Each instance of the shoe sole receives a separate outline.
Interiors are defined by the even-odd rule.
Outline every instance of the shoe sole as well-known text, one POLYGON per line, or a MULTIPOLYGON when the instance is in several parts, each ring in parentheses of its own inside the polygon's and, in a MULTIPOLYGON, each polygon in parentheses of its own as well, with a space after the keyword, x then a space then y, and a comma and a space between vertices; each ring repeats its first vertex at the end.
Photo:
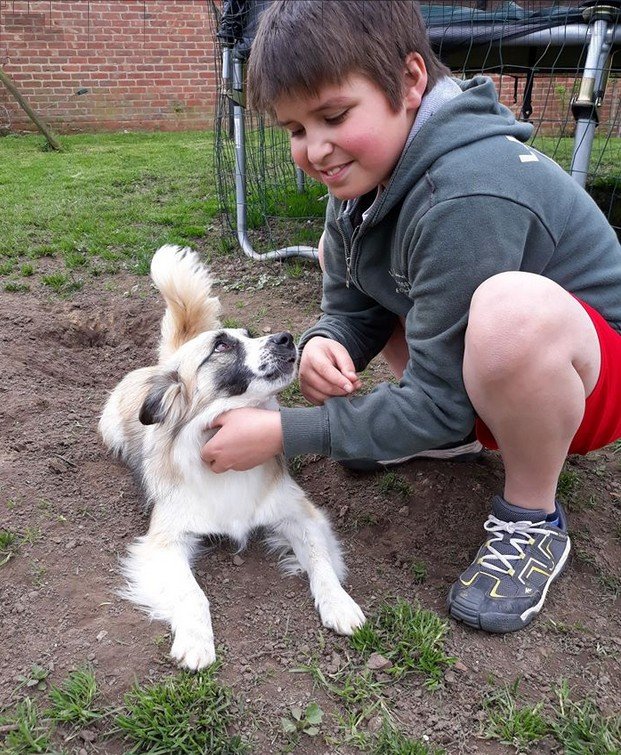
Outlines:
POLYGON ((553 573, 547 583, 537 604, 520 614, 492 613, 480 614, 476 604, 470 601, 462 594, 453 600, 450 592, 447 601, 447 606, 450 616, 472 628, 481 630, 491 633, 506 633, 518 631, 529 625, 542 609, 550 586, 561 574, 566 564, 571 548, 571 543, 568 537, 565 549, 553 573))
POLYGON ((474 441, 455 448, 441 449, 433 449, 396 459, 380 461, 362 459, 340 460, 339 464, 350 470, 367 472, 384 470, 387 468, 400 465, 409 461, 420 460, 438 460, 460 462, 474 461, 482 455, 483 447, 479 441, 474 441))

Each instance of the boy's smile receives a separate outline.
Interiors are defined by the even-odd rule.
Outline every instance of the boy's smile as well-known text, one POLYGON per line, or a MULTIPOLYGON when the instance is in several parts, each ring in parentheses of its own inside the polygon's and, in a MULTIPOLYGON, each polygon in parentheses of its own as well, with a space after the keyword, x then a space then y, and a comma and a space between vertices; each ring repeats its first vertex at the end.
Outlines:
POLYGON ((279 100, 275 108, 278 123, 290 132, 292 157, 295 163, 307 174, 325 184, 336 197, 345 200, 360 196, 387 182, 402 152, 412 125, 426 85, 426 73, 422 62, 422 72, 417 66, 419 56, 414 56, 415 73, 405 72, 405 92, 400 109, 395 113, 383 91, 372 81, 363 75, 352 74, 340 84, 323 85, 316 96, 287 96, 279 100))

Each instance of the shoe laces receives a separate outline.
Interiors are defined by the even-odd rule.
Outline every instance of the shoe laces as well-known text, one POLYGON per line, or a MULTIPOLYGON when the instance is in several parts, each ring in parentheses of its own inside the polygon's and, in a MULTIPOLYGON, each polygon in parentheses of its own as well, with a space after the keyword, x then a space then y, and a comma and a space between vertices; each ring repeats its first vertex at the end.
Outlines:
POLYGON ((514 522, 504 521, 490 514, 484 525, 485 530, 494 534, 485 544, 488 552, 478 559, 479 564, 491 570, 512 576, 514 570, 511 562, 523 559, 525 554, 523 546, 533 545, 535 541, 532 536, 536 534, 549 534, 549 530, 542 527, 546 521, 532 522, 527 520, 514 522), (503 553, 493 546, 500 543, 513 548, 513 552, 503 553), (500 562, 501 566, 496 562, 500 562))

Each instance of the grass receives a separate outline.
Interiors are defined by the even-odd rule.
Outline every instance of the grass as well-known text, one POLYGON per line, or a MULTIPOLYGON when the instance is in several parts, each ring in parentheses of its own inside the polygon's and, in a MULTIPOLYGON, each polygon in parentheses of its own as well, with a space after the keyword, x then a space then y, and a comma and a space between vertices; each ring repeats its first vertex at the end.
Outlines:
POLYGON ((312 661, 300 670, 309 672, 316 683, 339 701, 340 709, 337 719, 345 742, 364 751, 381 755, 392 752, 396 755, 438 755, 442 751, 430 749, 426 743, 409 739, 395 727, 391 714, 391 689, 394 682, 415 676, 422 677, 423 685, 429 690, 436 690, 441 686, 444 672, 455 660, 444 653, 444 643, 449 625, 433 612, 418 608, 401 599, 390 603, 384 603, 350 639, 350 644, 358 658, 350 658, 336 673, 326 674, 316 661, 312 661), (378 675, 366 664, 373 653, 380 654, 392 664, 378 675), (368 732, 368 721, 378 716, 383 724, 375 737, 368 732))
POLYGON ((442 749, 436 749, 419 740, 413 740, 407 737, 392 726, 389 720, 385 719, 376 741, 371 751, 372 755, 444 755, 446 751, 442 749))
POLYGON ((594 700, 589 697, 577 702, 571 699, 570 690, 566 680, 560 680, 556 690, 556 702, 546 707, 543 702, 532 704, 518 704, 520 680, 513 683, 492 691, 484 699, 484 708, 488 716, 483 725, 483 736, 514 746, 517 751, 524 752, 533 749, 537 751, 536 745, 547 734, 555 739, 566 755, 603 755, 621 752, 621 715, 604 716, 594 700))
POLYGON ((6 732, 2 746, 2 755, 24 755, 32 753, 50 753, 50 732, 41 722, 39 713, 34 702, 31 698, 27 697, 20 702, 10 714, 0 713, 0 726, 6 732))
MULTIPOLYGON (((128 744, 124 752, 128 755, 148 752, 156 755, 210 753, 214 755, 237 755, 249 751, 239 736, 228 733, 236 722, 234 711, 235 699, 229 689, 216 681, 217 667, 195 674, 182 672, 149 686, 136 685, 125 697, 125 705, 118 709, 100 709, 95 705, 99 695, 95 674, 89 666, 73 671, 59 686, 52 686, 48 692, 49 706, 40 712, 40 704, 26 696, 10 710, 0 708, 0 751, 5 755, 24 755, 32 753, 61 753, 54 745, 55 741, 68 742, 76 736, 76 732, 97 723, 100 738, 105 739, 121 734, 128 744)), ((41 675, 35 668, 20 686, 31 687, 41 675)), ((316 711, 307 709, 306 724, 318 721, 316 711)))
POLYGON ((511 685, 502 687, 489 693, 483 703, 488 716, 483 732, 485 737, 491 739, 496 739, 503 743, 512 745, 519 750, 526 750, 534 743, 540 740, 548 733, 550 728, 542 713, 543 703, 519 706, 517 700, 519 679, 511 685))
POLYGON ((404 476, 392 471, 387 471, 382 474, 377 481, 377 485, 379 492, 385 495, 395 494, 402 497, 410 497, 413 493, 413 487, 404 476))
POLYGON ((98 691, 94 673, 90 667, 84 667, 71 673, 61 686, 51 688, 49 694, 51 706, 47 714, 50 719, 58 723, 69 724, 75 726, 85 726, 101 718, 103 714, 93 707, 93 703, 98 695, 98 691))
POLYGON ((228 733, 236 720, 233 710, 233 698, 230 690, 217 682, 215 677, 216 667, 193 674, 184 672, 146 687, 136 685, 125 697, 125 711, 116 717, 115 723, 130 745, 126 751, 127 755, 147 752, 157 754, 194 755, 198 753, 211 753, 221 755, 234 755, 249 751, 239 736, 228 733))
POLYGON ((0 566, 5 564, 18 553, 20 543, 20 539, 17 534, 9 530, 1 529, 0 532, 0 566))
MULTIPOLYGON (((593 185, 599 187, 606 186, 613 188, 621 182, 621 138, 609 138, 602 135, 594 138, 591 156, 590 171, 593 175, 593 185)), ((531 145, 557 162, 566 170, 570 168, 574 146, 573 137, 536 136, 531 145)))
MULTIPOLYGON (((43 151, 38 136, 0 138, 0 191, 3 196, 3 210, 0 225, 2 244, 0 251, 0 275, 31 277, 37 273, 33 260, 48 256, 63 261, 66 270, 43 282, 55 291, 72 285, 71 271, 113 272, 124 266, 136 273, 146 273, 153 250, 163 243, 190 243, 205 236, 207 224, 217 211, 212 173, 212 135, 200 132, 181 133, 139 133, 66 136, 63 141, 67 151, 60 153, 43 151)), ((23 282, 13 277, 5 285, 23 282)))
POLYGON ((373 617, 354 633, 351 643, 366 661, 372 653, 378 653, 391 661, 392 665, 386 672, 396 678, 415 672, 423 676, 425 685, 430 689, 436 689, 442 682, 444 672, 455 660, 444 652, 444 641, 448 632, 448 622, 440 618, 435 612, 416 607, 403 600, 398 600, 394 603, 382 605, 373 617))

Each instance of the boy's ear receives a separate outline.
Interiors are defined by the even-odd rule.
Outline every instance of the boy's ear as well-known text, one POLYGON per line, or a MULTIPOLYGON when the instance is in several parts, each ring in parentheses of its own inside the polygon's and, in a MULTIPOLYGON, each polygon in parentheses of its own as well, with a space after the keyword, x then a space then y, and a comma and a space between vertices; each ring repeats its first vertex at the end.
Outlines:
POLYGON ((420 54, 412 52, 406 55, 404 76, 405 80, 405 90, 404 103, 407 110, 416 110, 419 108, 427 86, 428 77, 424 60, 420 54))

